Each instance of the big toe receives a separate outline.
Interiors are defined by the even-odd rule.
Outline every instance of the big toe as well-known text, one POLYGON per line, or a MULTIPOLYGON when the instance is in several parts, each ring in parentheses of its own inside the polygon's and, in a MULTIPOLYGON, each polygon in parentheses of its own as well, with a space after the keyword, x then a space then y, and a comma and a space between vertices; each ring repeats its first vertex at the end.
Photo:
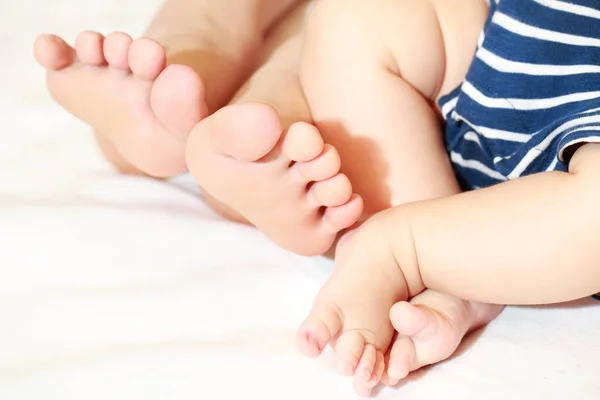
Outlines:
POLYGON ((282 133, 282 125, 277 111, 272 107, 263 103, 245 103, 231 105, 221 109, 202 121, 197 126, 192 132, 188 146, 193 148, 196 140, 207 143, 211 150, 222 155, 230 156, 238 160, 251 162, 260 160, 270 152, 280 140, 282 133))
POLYGON ((164 127, 184 140, 197 123, 209 113, 206 108, 204 87, 200 78, 194 70, 184 65, 171 65, 162 71, 153 84, 150 95, 150 102, 152 110, 164 127))
POLYGON ((423 305, 416 305, 405 302, 401 302, 392 307, 390 314, 391 321, 398 333, 398 337, 391 350, 388 371, 388 375, 395 381, 402 379, 411 372, 421 368, 444 360, 452 355, 460 343, 467 330, 468 322, 463 322, 451 319, 442 313, 423 305))
POLYGON ((45 34, 47 35, 40 35, 36 40, 34 44, 34 55, 39 64, 43 67, 50 70, 59 70, 72 64, 75 58, 75 52, 63 39, 55 35, 45 34))
POLYGON ((338 308, 327 305, 323 306, 316 304, 313 308, 298 330, 297 337, 297 344, 300 351, 305 355, 309 357, 317 357, 323 350, 341 331, 343 324, 341 312, 338 308))
POLYGON ((432 314, 431 316, 432 311, 424 307, 414 305, 408 302, 399 302, 393 306, 390 312, 390 318, 393 325, 396 330, 403 335, 408 336, 413 336, 421 333, 421 337, 426 327, 433 328, 432 320, 436 320, 432 314))
MULTIPOLYGON (((420 296, 416 296, 411 303, 401 302, 394 305, 390 311, 390 318, 394 327, 400 334, 411 337, 417 348, 422 364, 434 363, 450 356, 454 351, 463 337, 470 330, 472 320, 471 309, 468 302, 453 298, 439 302, 429 301, 420 303, 420 296)), ((423 296, 423 300, 429 300, 428 298, 423 296)), ((446 296, 439 294, 440 297, 446 296)))

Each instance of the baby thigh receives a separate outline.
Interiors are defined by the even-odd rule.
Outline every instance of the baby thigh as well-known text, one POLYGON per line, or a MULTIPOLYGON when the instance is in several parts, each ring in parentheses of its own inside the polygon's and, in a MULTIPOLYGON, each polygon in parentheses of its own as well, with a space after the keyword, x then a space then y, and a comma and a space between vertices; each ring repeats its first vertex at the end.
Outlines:
POLYGON ((482 0, 318 0, 309 16, 300 70, 301 81, 313 117, 325 140, 337 148, 342 158, 342 169, 349 177, 355 189, 365 200, 365 218, 377 212, 399 204, 457 193, 459 189, 447 156, 441 129, 441 122, 435 103, 438 96, 455 88, 464 77, 475 51, 478 36, 487 14, 487 7, 482 0))

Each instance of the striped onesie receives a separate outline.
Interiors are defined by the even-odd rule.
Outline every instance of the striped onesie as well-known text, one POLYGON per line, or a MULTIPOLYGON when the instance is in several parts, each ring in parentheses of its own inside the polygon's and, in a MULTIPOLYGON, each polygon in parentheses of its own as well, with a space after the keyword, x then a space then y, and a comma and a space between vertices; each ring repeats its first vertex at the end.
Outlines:
POLYGON ((462 84, 439 100, 439 106, 446 122, 445 141, 457 177, 464 190, 478 189, 520 177, 546 171, 568 171, 569 157, 576 145, 588 142, 600 143, 600 0, 489 0, 490 11, 472 63, 462 84))

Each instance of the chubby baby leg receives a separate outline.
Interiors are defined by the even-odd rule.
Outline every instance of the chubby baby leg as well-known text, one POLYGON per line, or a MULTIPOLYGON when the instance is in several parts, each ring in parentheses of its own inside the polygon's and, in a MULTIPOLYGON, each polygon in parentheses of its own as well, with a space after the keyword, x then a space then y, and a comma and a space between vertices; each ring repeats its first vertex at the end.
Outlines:
MULTIPOLYGON (((364 220, 374 213, 399 204, 456 194, 459 189, 445 151, 437 110, 432 105, 438 97, 455 88, 463 79, 475 50, 477 38, 488 12, 484 2, 469 0, 411 2, 407 0, 375 0, 368 2, 356 0, 320 0, 308 21, 305 49, 301 64, 301 78, 313 117, 325 140, 337 148, 344 163, 342 167, 365 202, 364 220)), ((383 374, 383 355, 391 345, 394 333, 389 317, 390 306, 419 293, 420 287, 408 284, 398 270, 372 261, 387 256, 376 254, 382 247, 379 242, 387 239, 375 236, 362 240, 342 240, 337 250, 336 270, 319 294, 308 317, 299 331, 299 345, 306 355, 316 355, 330 342, 339 354, 342 372, 355 376, 355 386, 359 393, 367 395, 383 374), (360 243, 360 250, 352 244, 360 243)), ((481 304, 470 304, 445 296, 423 296, 420 303, 399 305, 406 320, 415 321, 408 327, 399 323, 401 338, 412 337, 414 345, 411 351, 392 351, 390 383, 403 378, 409 370, 447 358, 477 318, 457 318, 456 314, 465 310, 471 315, 480 314, 481 304), (438 316, 459 321, 448 329, 431 330, 438 316), (436 334, 428 346, 416 345, 427 332, 436 334), (446 335, 453 335, 457 340, 444 340, 446 335), (420 362, 412 362, 409 357, 417 358, 420 362)), ((406 341, 398 341, 398 347, 406 348, 406 341)))

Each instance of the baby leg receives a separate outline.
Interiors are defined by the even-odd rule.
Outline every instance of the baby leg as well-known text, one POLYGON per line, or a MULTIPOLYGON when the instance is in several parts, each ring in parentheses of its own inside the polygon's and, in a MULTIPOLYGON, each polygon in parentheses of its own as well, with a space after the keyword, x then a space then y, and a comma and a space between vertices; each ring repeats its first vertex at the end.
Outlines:
MULTIPOLYGON (((316 5, 308 23, 306 43, 301 65, 301 79, 315 121, 325 140, 337 148, 344 162, 342 167, 365 202, 364 220, 376 212, 399 204, 455 194, 459 190, 444 148, 438 115, 432 104, 440 94, 446 93, 458 85, 464 76, 474 53, 477 38, 488 10, 483 2, 469 0, 441 1, 375 0, 368 2, 356 0, 322 0, 316 5)), ((389 320, 390 306, 418 293, 407 291, 406 283, 396 270, 378 270, 367 264, 351 270, 345 269, 344 248, 348 243, 339 245, 335 272, 319 294, 310 315, 299 330, 299 345, 307 355, 317 355, 329 341, 333 343, 340 357, 342 372, 355 375, 355 385, 360 393, 367 394, 381 377, 383 354, 391 343, 394 331, 389 320)), ((458 301, 450 297, 425 295, 395 309, 414 324, 396 324, 400 332, 397 349, 391 353, 390 382, 403 378, 408 371, 447 357, 454 351, 465 333, 482 320, 471 316, 485 314, 487 321, 499 311, 481 313, 483 305, 458 301), (458 318, 459 313, 468 314, 466 318, 458 318), (407 337, 413 347, 407 349, 407 337)), ((363 242, 363 247, 353 253, 353 258, 368 260, 376 247, 363 242)))
POLYGON ((339 231, 355 223, 362 210, 362 200, 353 194, 349 179, 339 172, 340 158, 334 146, 325 144, 318 130, 310 123, 311 117, 300 87, 297 70, 302 42, 302 35, 307 3, 295 10, 271 32, 267 41, 267 57, 262 67, 255 72, 234 98, 231 104, 203 120, 191 132, 187 148, 187 158, 190 171, 206 194, 209 202, 218 210, 229 218, 254 224, 275 242, 286 249, 305 255, 320 254, 328 250, 339 231))
POLYGON ((95 32, 84 32, 79 35, 73 49, 57 36, 43 35, 38 38, 35 45, 36 58, 47 71, 48 88, 52 96, 69 112, 91 125, 105 156, 123 172, 142 173, 157 177, 169 177, 185 171, 184 146, 188 133, 197 122, 227 102, 256 66, 263 43, 263 36, 280 15, 299 0, 167 0, 148 30, 146 37, 135 40, 123 33, 114 33, 105 37, 95 32))

